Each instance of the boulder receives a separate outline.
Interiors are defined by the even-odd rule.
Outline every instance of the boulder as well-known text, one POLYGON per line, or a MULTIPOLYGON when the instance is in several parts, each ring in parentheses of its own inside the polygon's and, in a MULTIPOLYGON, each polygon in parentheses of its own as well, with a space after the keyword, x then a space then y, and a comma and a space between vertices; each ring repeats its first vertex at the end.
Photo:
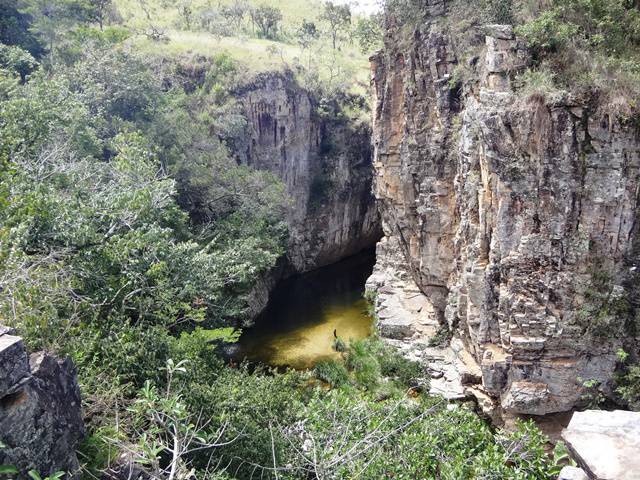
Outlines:
POLYGON ((591 479, 602 480, 640 480, 640 412, 614 411, 609 412, 605 411, 588 410, 574 413, 569 426, 563 431, 562 436, 572 454, 591 479))
POLYGON ((575 467, 571 466, 565 466, 561 471, 559 475, 558 480, 589 480, 585 472, 580 468, 575 467))
POLYGON ((0 441, 6 446, 0 450, 0 465, 14 465, 21 473, 20 478, 27 478, 25 473, 33 469, 45 477, 59 471, 67 472, 69 478, 75 478, 80 466, 75 452, 79 442, 84 437, 84 426, 81 414, 80 395, 75 369, 71 360, 60 360, 46 353, 37 353, 28 358, 21 338, 10 335, 0 335, 0 368, 2 387, 0 391, 0 441))
POLYGON ((0 399, 5 396, 11 394, 15 386, 30 376, 28 357, 22 339, 14 335, 4 334, 0 333, 0 399))

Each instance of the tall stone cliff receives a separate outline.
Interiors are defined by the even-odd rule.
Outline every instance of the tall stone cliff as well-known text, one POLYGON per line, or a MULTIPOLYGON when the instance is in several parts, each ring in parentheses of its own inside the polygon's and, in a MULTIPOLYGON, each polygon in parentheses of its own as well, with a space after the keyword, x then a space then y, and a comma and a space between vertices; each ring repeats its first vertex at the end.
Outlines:
POLYGON ((521 93, 517 77, 530 63, 528 52, 509 26, 489 25, 465 37, 465 46, 451 31, 450 2, 427 0, 423 20, 411 30, 388 14, 384 49, 372 58, 374 107, 375 191, 386 235, 378 247, 378 266, 367 286, 378 293, 377 307, 382 331, 407 345, 428 363, 434 359, 427 345, 439 325, 447 325, 455 335, 447 356, 462 366, 455 379, 462 384, 462 395, 475 395, 490 414, 544 414, 569 410, 582 401, 585 380, 593 380, 606 391, 616 367, 616 350, 624 344, 638 346, 637 329, 634 324, 639 246, 640 135, 636 127, 612 114, 595 90, 549 96, 521 93), (464 67, 473 78, 461 83, 453 73, 464 67))
POLYGON ((291 273, 300 273, 333 263, 374 245, 381 235, 379 219, 371 189, 372 177, 372 153, 370 143, 370 126, 338 118, 334 113, 322 116, 318 113, 317 100, 308 92, 297 84, 291 74, 266 73, 260 76, 237 93, 244 110, 247 126, 244 143, 238 146, 237 154, 241 162, 258 169, 270 171, 283 180, 292 203, 287 219, 290 227, 290 239, 286 265, 291 273))

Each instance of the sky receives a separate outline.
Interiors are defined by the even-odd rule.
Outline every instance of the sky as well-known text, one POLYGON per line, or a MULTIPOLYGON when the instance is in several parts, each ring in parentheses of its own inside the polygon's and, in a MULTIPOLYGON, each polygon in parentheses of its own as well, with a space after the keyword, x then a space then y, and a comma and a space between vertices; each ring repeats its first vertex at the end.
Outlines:
POLYGON ((380 0, 333 0, 334 3, 343 4, 347 4, 351 5, 353 11, 360 13, 366 13, 368 14, 375 13, 381 10, 380 0))

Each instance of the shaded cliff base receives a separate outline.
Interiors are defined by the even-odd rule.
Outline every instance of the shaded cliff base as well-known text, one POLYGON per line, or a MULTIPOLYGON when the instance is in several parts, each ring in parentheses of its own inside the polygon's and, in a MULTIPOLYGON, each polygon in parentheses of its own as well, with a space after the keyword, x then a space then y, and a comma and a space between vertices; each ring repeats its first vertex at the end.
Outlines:
MULTIPOLYGON (((520 414, 503 410, 499 399, 492 396, 483 386, 483 368, 469 352, 462 339, 443 329, 437 311, 425 295, 420 291, 415 282, 405 269, 403 260, 393 238, 384 237, 377 246, 377 261, 373 273, 366 283, 367 295, 373 302, 378 333, 384 341, 397 349, 407 358, 422 365, 429 381, 429 394, 441 396, 451 402, 462 402, 471 401, 475 403, 477 413, 495 425, 511 430, 515 429, 516 420, 532 420, 553 444, 563 439, 562 435, 569 425, 574 413, 574 409, 542 415, 520 414)), ((484 373, 490 377, 491 371, 485 368, 484 373)))

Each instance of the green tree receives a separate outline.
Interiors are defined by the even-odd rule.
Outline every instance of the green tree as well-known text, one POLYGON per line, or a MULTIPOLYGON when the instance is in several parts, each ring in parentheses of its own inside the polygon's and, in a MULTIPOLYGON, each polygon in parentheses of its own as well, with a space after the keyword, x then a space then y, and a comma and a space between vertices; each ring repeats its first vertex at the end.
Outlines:
POLYGON ((260 34, 263 38, 274 39, 278 32, 279 24, 282 20, 282 12, 278 8, 266 4, 262 4, 253 10, 251 14, 253 22, 257 25, 260 30, 260 34))
POLYGON ((250 5, 244 0, 234 0, 234 2, 229 5, 223 5, 220 10, 220 14, 231 24, 236 32, 240 32, 244 18, 250 11, 250 5))
POLYGON ((39 37, 49 53, 52 61, 55 60, 56 49, 62 46, 70 31, 80 25, 98 24, 102 30, 107 13, 112 6, 111 0, 22 0, 24 3, 20 11, 24 14, 28 15, 31 21, 29 28, 31 32, 39 37))
POLYGON ((309 22, 304 18, 301 25, 296 32, 296 38, 299 44, 303 50, 307 49, 311 46, 313 42, 317 40, 319 36, 319 32, 314 22, 309 22))
MULTIPOLYGON (((297 41, 301 48, 303 55, 306 50, 310 50, 310 49, 313 44, 319 37, 320 32, 318 30, 314 22, 309 22, 303 19, 303 21, 301 25, 296 32, 296 37, 297 41)), ((311 60, 311 51, 309 51, 308 61, 307 68, 310 68, 311 60)))
POLYGON ((22 3, 15 0, 0 0, 0 43, 7 45, 16 45, 28 51, 35 57, 39 57, 44 53, 44 49, 38 38, 30 30, 31 17, 21 11, 22 3))
POLYGON ((28 51, 16 46, 8 46, 0 43, 0 68, 9 72, 13 72, 20 77, 21 81, 25 81, 27 75, 31 73, 36 69, 38 65, 36 60, 28 51))
POLYGON ((104 25, 108 18, 110 12, 115 8, 112 0, 92 0, 89 7, 88 12, 88 18, 93 21, 97 22, 101 31, 104 30, 104 25))
POLYGON ((192 25, 193 13, 192 0, 181 0, 178 5, 178 11, 182 19, 187 30, 191 30, 192 25))
POLYGON ((329 1, 324 4, 324 10, 320 18, 322 19, 327 26, 329 34, 331 38, 333 48, 335 51, 340 34, 348 30, 351 25, 351 14, 350 7, 347 5, 334 4, 329 1))
POLYGON ((359 18, 356 24, 354 34, 363 53, 367 53, 376 50, 382 46, 382 16, 378 14, 379 15, 372 15, 367 17, 359 18))

